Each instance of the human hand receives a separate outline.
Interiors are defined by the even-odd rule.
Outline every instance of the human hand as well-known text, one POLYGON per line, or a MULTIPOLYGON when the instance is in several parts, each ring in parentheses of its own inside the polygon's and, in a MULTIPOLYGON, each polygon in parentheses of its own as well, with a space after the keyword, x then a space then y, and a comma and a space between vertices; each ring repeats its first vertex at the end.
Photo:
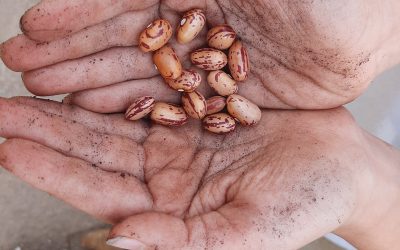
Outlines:
POLYGON ((240 127, 229 135, 215 135, 203 131, 198 121, 192 120, 181 128, 172 128, 149 124, 145 121, 131 122, 125 120, 122 114, 100 115, 72 106, 30 98, 1 99, 0 100, 0 135, 9 139, 0 146, 0 165, 37 188, 47 192, 100 219, 117 225, 112 230, 110 243, 131 249, 139 242, 162 249, 296 249, 331 231, 338 233, 364 249, 384 249, 385 244, 393 244, 393 237, 384 239, 378 232, 390 232, 397 240, 399 217, 392 216, 399 206, 395 202, 400 190, 398 181, 400 160, 399 153, 389 146, 367 134, 355 124, 351 117, 343 108, 324 111, 265 111, 259 124, 253 128, 240 127))
MULTIPOLYGON (((139 33, 153 20, 160 16, 169 20, 176 28, 182 12, 197 7, 206 10, 209 26, 224 23, 230 24, 247 44, 252 64, 252 73, 247 81, 240 86, 240 93, 263 108, 278 108, 319 109, 335 107, 351 101, 361 94, 376 75, 400 60, 400 50, 397 45, 399 30, 396 19, 400 10, 398 1, 291 1, 239 1, 233 0, 209 1, 143 0, 139 1, 129 0, 115 2, 99 0, 83 1, 51 1, 45 0, 28 11, 20 21, 25 34, 7 41, 2 47, 2 60, 13 70, 25 72, 23 78, 27 88, 36 95, 48 95, 77 92, 68 98, 69 102, 97 112, 118 112, 123 110, 138 96, 151 94, 164 101, 175 101, 179 99, 178 93, 167 89, 154 68, 149 54, 143 54, 137 47, 139 33), (31 38, 43 42, 34 42, 31 38)), ((203 45, 205 30, 200 37, 185 47, 171 41, 187 66, 187 52, 203 45)))

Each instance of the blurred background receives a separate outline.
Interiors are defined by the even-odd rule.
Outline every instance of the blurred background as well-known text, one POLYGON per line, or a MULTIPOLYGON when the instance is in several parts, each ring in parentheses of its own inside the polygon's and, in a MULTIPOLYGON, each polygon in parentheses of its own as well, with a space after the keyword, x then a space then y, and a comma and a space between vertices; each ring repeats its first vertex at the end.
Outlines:
MULTIPOLYGON (((29 186, 6 172, 0 168, 0 221, 2 225, 0 232, 0 250, 41 250, 45 249, 66 250, 78 250, 81 236, 90 229, 105 227, 101 223, 44 193, 33 189, 29 186)), ((400 65, 378 77, 364 95, 356 101, 347 106, 361 126, 376 136, 400 148, 400 87, 398 82, 400 78, 400 65)), ((0 42, 19 33, 19 19, 26 9, 35 4, 38 0, 0 0, 0 42)), ((30 95, 24 88, 19 73, 10 72, 0 61, 0 96, 7 97, 22 95, 30 95)), ((322 239, 313 243, 304 249, 311 250, 321 249, 325 250, 342 249, 353 249, 349 245, 332 235, 327 235, 328 240, 322 239), (331 240, 343 248, 332 245, 331 240)), ((61 97, 54 97, 55 100, 61 100, 61 97)))

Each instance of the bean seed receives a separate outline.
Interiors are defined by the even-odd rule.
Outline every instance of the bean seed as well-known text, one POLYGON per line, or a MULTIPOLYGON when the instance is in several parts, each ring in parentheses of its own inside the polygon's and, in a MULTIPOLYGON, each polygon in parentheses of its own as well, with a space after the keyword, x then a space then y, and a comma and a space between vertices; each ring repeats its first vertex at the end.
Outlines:
POLYGON ((228 49, 232 45, 236 38, 236 34, 232 27, 228 25, 219 25, 209 30, 207 37, 208 44, 210 47, 222 50, 228 49))
POLYGON ((200 32, 203 28, 206 22, 206 18, 204 13, 202 10, 198 9, 193 9, 184 14, 184 15, 177 30, 177 41, 182 44, 185 44, 193 40, 200 32))
POLYGON ((244 46, 242 42, 238 40, 238 41, 234 42, 229 51, 229 66, 232 77, 237 81, 243 81, 247 79, 250 72, 250 66, 248 54, 247 50, 244 46))
POLYGON ((167 20, 161 19, 157 19, 150 24, 141 34, 139 38, 139 46, 141 50, 145 52, 154 51, 159 49, 164 46, 168 42, 172 35, 172 28, 170 24, 167 20))
POLYGON ((238 89, 238 85, 237 85, 235 80, 232 79, 229 75, 224 72, 220 70, 216 70, 218 71, 214 71, 210 72, 207 79, 209 84, 219 95, 224 96, 228 96, 237 93, 238 89))
POLYGON ((158 50, 153 54, 153 61, 160 73, 163 78, 168 79, 176 79, 181 76, 182 72, 182 66, 180 61, 173 48, 169 45, 165 45, 165 46, 158 50))
POLYGON ((149 96, 145 96, 137 99, 136 99, 128 109, 125 115, 126 119, 134 121, 142 118, 149 114, 153 109, 155 104, 155 100, 153 97, 149 96))
POLYGON ((207 111, 207 105, 206 100, 202 94, 197 91, 192 92, 188 93, 183 93, 182 98, 182 103, 183 107, 188 115, 193 118, 196 119, 201 119, 206 115, 207 111))
POLYGON ((181 126, 185 124, 187 122, 188 118, 183 108, 172 104, 160 102, 156 103, 150 116, 151 119, 155 122, 162 125, 171 126, 181 126))
POLYGON ((167 83, 171 88, 181 92, 191 92, 193 91, 200 85, 201 81, 201 75, 197 72, 193 70, 183 70, 181 76, 174 80, 172 79, 167 79, 166 81, 167 83))
POLYGON ((258 106, 253 103, 240 95, 235 94, 230 96, 227 99, 227 108, 230 115, 231 115, 243 125, 248 126, 254 125, 255 124, 259 122, 261 118, 261 111, 258 106))
POLYGON ((221 96, 214 96, 208 99, 207 100, 207 115, 213 114, 217 113, 221 111, 225 108, 226 104, 226 98, 225 98, 221 96))
POLYGON ((228 133, 234 131, 234 130, 236 126, 235 120, 229 115, 224 113, 216 113, 218 114, 213 114, 208 116, 203 119, 203 127, 207 130, 213 133, 220 134, 228 133))
POLYGON ((223 68, 227 63, 227 56, 221 51, 215 49, 209 48, 202 48, 204 49, 199 49, 191 53, 191 60, 193 64, 200 68, 204 70, 218 70, 223 68))

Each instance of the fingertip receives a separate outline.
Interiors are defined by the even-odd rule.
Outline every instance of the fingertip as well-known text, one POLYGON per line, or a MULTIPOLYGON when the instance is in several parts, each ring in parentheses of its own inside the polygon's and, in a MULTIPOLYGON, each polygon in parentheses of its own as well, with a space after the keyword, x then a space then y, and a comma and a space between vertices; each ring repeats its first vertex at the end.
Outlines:
POLYGON ((27 90, 32 94, 36 96, 46 96, 55 95, 59 93, 52 93, 50 87, 46 88, 45 83, 40 82, 35 76, 32 70, 27 72, 22 72, 21 74, 21 78, 27 90))
POLYGON ((35 7, 39 5, 41 3, 37 3, 39 4, 33 6, 27 10, 25 12, 20 18, 19 23, 19 27, 21 32, 28 37, 33 38, 31 39, 35 40, 34 38, 30 37, 30 32, 32 29, 33 28, 28 26, 32 23, 32 20, 36 20, 36 18, 34 16, 32 19, 32 17, 34 13, 32 15, 32 10, 36 8, 35 7))
POLYGON ((60 37, 58 33, 61 31, 56 29, 53 26, 54 22, 48 17, 51 17, 51 13, 46 10, 46 4, 41 1, 39 3, 33 6, 24 13, 21 17, 19 23, 19 27, 22 33, 31 39, 38 42, 47 42, 52 41, 60 37))
POLYGON ((0 58, 7 68, 15 72, 19 72, 22 71, 20 66, 19 64, 21 63, 19 59, 16 56, 15 52, 12 47, 14 46, 13 41, 14 43, 14 38, 12 38, 0 44, 0 58))
POLYGON ((39 92, 38 94, 34 85, 31 81, 31 73, 29 72, 22 72, 21 75, 21 79, 24 84, 25 87, 28 91, 34 95, 39 95, 39 92))

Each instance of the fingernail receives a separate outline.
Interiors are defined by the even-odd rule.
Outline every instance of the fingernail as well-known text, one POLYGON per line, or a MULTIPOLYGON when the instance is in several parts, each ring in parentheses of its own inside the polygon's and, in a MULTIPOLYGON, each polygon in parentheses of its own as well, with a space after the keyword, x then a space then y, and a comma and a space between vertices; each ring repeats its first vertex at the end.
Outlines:
POLYGON ((107 244, 108 245, 119 248, 133 250, 145 250, 150 249, 149 247, 141 242, 134 239, 129 238, 120 236, 121 237, 117 237, 110 239, 106 242, 107 244))

